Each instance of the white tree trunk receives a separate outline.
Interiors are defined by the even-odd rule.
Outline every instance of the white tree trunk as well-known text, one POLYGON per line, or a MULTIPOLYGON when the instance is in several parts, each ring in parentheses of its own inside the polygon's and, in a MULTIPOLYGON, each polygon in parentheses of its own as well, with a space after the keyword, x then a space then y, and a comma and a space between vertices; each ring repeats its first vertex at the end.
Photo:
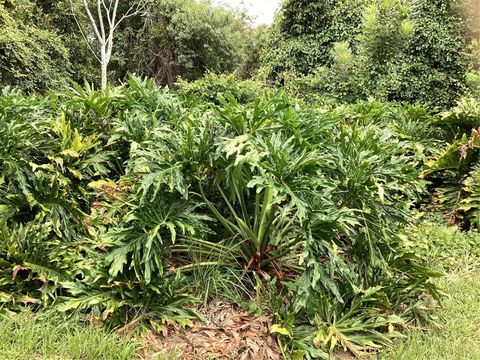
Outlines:
POLYGON ((107 70, 109 59, 108 60, 105 51, 105 46, 102 46, 101 55, 101 89, 104 90, 106 89, 107 85, 107 70))
POLYGON ((107 85, 107 63, 105 62, 101 64, 101 89, 104 91, 107 85))
MULTIPOLYGON (((141 13, 145 7, 147 2, 145 0, 139 1, 128 9, 118 21, 117 18, 117 11, 120 0, 110 0, 106 3, 107 0, 96 0, 96 12, 97 20, 93 15, 89 5, 89 0, 83 0, 83 6, 84 8, 95 36, 100 46, 100 59, 89 44, 90 49, 100 63, 101 71, 101 89, 104 90, 107 86, 107 68, 112 56, 114 32, 120 23, 127 18, 141 13)), ((74 9, 73 0, 70 0, 72 9, 74 9)), ((78 21, 77 22, 83 36, 83 32, 78 21)), ((84 36, 88 46, 89 40, 84 36)))

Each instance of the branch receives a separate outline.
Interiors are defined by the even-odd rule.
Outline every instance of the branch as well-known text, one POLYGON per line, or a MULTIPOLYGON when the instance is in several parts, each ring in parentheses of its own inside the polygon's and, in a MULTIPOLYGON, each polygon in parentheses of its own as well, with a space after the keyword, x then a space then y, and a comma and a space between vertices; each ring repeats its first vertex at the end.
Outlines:
POLYGON ((106 13, 107 14, 108 14, 107 18, 109 25, 110 28, 112 25, 111 21, 110 16, 112 1, 112 0, 109 1, 109 5, 107 8, 105 1, 102 1, 103 8, 105 9, 106 13))
POLYGON ((111 22, 109 19, 110 27, 110 32, 108 37, 106 41, 111 44, 113 42, 113 38, 114 32, 117 28, 124 20, 128 18, 142 13, 146 6, 148 2, 148 0, 141 1, 136 4, 132 5, 117 22, 116 19, 118 4, 119 0, 115 0, 115 3, 113 12, 113 16, 111 22))
POLYGON ((101 6, 104 1, 102 0, 97 0, 97 14, 99 21, 100 26, 101 34, 103 41, 105 41, 105 31, 103 17, 101 6))
POLYGON ((130 7, 120 19, 115 23, 114 24, 114 30, 119 26, 121 22, 128 18, 139 14, 142 13, 146 6, 148 2, 148 0, 138 2, 135 6, 135 4, 131 6, 130 7))
POLYGON ((75 13, 74 5, 72 0, 70 0, 70 3, 73 16, 79 30, 88 48, 92 54, 93 54, 97 61, 101 61, 96 54, 96 52, 92 47, 78 19, 75 13))
POLYGON ((112 18, 111 23, 113 26, 112 28, 111 26, 110 32, 112 35, 115 28, 115 22, 118 6, 118 4, 119 0, 115 0, 113 12, 113 14, 112 18))
POLYGON ((83 4, 92 27, 97 38, 100 43, 104 42, 104 40, 101 36, 98 29, 97 24, 96 24, 89 7, 88 4, 87 0, 83 0, 83 4))
MULTIPOLYGON (((110 29, 109 34, 107 41, 107 56, 108 60, 110 58, 113 47, 113 39, 115 27, 115 21, 118 8, 118 4, 119 0, 115 0, 113 11, 113 13, 109 12, 108 17, 110 25, 110 29)), ((110 4, 111 6, 111 1, 110 4)))

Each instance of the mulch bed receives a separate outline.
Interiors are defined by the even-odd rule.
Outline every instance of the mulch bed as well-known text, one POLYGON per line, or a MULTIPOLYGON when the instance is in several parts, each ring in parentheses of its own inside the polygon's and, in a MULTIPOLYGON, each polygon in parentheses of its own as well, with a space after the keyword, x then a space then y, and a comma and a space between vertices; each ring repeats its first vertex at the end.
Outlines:
POLYGON ((149 342, 156 353, 167 354, 177 354, 175 359, 195 360, 216 359, 261 360, 278 360, 282 359, 281 351, 274 337, 270 334, 271 318, 267 316, 256 318, 250 315, 246 311, 231 304, 214 301, 201 311, 202 321, 195 321, 193 327, 186 329, 176 329, 168 332, 165 337, 152 339, 149 342))

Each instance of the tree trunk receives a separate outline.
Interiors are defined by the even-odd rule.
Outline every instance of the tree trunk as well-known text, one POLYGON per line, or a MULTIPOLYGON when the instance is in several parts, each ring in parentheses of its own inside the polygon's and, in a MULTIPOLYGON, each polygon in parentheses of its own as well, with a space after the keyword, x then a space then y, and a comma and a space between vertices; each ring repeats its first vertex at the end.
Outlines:
POLYGON ((107 69, 108 63, 106 59, 102 56, 101 63, 101 89, 104 90, 106 89, 107 83, 107 69))
POLYGON ((100 51, 101 51, 100 57, 101 73, 101 89, 105 91, 107 84, 107 69, 109 60, 106 47, 106 43, 104 41, 101 45, 100 51))
POLYGON ((107 83, 107 63, 104 61, 102 61, 101 68, 101 89, 104 90, 106 89, 107 83))

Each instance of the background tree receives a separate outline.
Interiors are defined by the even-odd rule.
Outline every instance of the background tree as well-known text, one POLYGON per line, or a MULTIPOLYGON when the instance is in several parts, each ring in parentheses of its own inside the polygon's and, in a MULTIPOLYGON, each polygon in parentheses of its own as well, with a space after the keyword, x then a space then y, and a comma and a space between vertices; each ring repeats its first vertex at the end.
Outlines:
POLYGON ((285 83, 285 79, 292 73, 294 78, 307 75, 306 88, 337 100, 351 102, 373 96, 379 99, 427 103, 434 107, 444 107, 452 105, 465 88, 466 59, 465 52, 466 45, 462 22, 456 0, 414 0, 410 1, 396 0, 378 0, 366 3, 362 0, 343 0, 324 2, 302 0, 301 2, 286 1, 273 29, 268 49, 263 59, 263 73, 265 78, 274 83, 285 83))
POLYGON ((333 60, 333 56, 331 52, 334 42, 349 41, 353 46, 356 36, 360 31, 363 0, 333 0, 323 1, 301 0, 286 0, 277 16, 269 37, 267 49, 263 53, 263 74, 270 81, 274 83, 283 83, 285 73, 293 73, 299 75, 313 74, 318 67, 331 64, 333 60))
POLYGON ((52 88, 57 88, 66 85, 71 74, 71 64, 68 51, 61 39, 44 14, 34 1, 25 0, 21 1, 11 0, 0 3, 0 86, 11 85, 29 91, 42 91, 52 88))
POLYGON ((125 76, 125 70, 142 74, 154 78, 157 83, 172 87, 178 77, 188 80, 196 80, 209 71, 216 73, 231 72, 241 68, 248 56, 250 39, 254 36, 254 30, 242 12, 213 5, 210 1, 180 0, 159 0, 152 3, 143 24, 131 19, 122 26, 123 40, 120 44, 124 47, 119 50, 123 59, 128 59, 126 64, 117 63, 120 78, 125 76))
MULTIPOLYGON (((105 90, 107 83, 107 68, 112 56, 114 36, 117 29, 124 20, 130 17, 141 14, 146 5, 146 1, 137 1, 132 3, 127 9, 119 13, 119 0, 94 0, 96 1, 82 0, 83 9, 98 45, 99 57, 93 47, 93 44, 89 44, 92 52, 99 62, 101 71, 101 88, 105 90)), ((77 22, 83 35, 86 33, 82 28, 81 23, 77 22)), ((90 43, 88 36, 85 36, 85 42, 90 43)), ((72 8, 76 7, 73 0, 71 0, 72 8)))
POLYGON ((408 44, 400 60, 406 65, 406 69, 400 81, 402 85, 397 92, 390 94, 389 99, 394 100, 405 100, 411 102, 417 101, 437 107, 443 107, 453 105, 458 97, 465 91, 465 76, 467 69, 467 60, 465 50, 467 46, 460 11, 455 0, 416 0, 412 4, 408 17, 413 25, 413 32, 408 38, 408 44))
POLYGON ((91 42, 86 42, 85 38, 79 30, 77 26, 71 26, 80 21, 83 29, 88 29, 88 19, 80 14, 72 11, 71 3, 68 1, 46 0, 34 0, 37 5, 37 11, 42 13, 42 23, 48 24, 49 28, 54 30, 61 39, 63 44, 67 49, 70 62, 70 77, 74 82, 81 83, 85 81, 92 83, 99 83, 100 75, 100 70, 96 58, 92 56, 89 46, 91 42))
POLYGON ((72 80, 79 83, 88 82, 105 86, 107 65, 111 79, 123 80, 129 72, 154 78, 159 84, 173 87, 178 77, 188 80, 198 79, 208 72, 225 73, 236 71, 243 77, 249 77, 257 67, 261 44, 258 39, 266 31, 257 31, 241 11, 215 6, 209 1, 181 0, 151 0, 147 1, 129 0, 88 0, 88 13, 83 0, 58 1, 50 0, 10 0, 0 4, 0 21, 2 25, 0 31, 0 84, 7 84, 31 91, 40 91, 67 85, 72 80), (133 16, 140 11, 143 16, 133 16))
POLYGON ((244 79, 248 79, 254 77, 256 77, 261 65, 261 57, 266 48, 266 44, 268 40, 269 27, 266 25, 261 25, 257 27, 246 28, 244 39, 246 44, 245 51, 245 57, 238 69, 239 75, 244 79))

